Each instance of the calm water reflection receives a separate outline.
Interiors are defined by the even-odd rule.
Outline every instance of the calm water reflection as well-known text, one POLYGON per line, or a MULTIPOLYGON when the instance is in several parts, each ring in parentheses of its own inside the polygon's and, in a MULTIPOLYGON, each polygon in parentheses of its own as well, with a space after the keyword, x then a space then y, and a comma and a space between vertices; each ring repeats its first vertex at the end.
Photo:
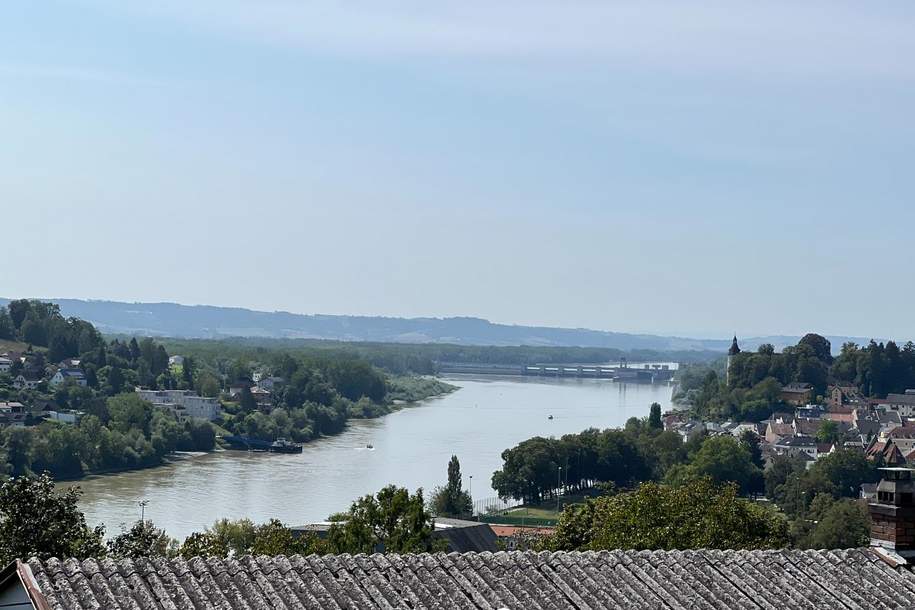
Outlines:
POLYGON ((475 499, 496 495, 490 487, 491 473, 501 466, 500 452, 533 435, 551 436, 580 431, 586 427, 621 427, 630 416, 645 416, 652 401, 669 407, 671 387, 615 383, 607 380, 570 379, 550 381, 535 379, 455 378, 449 380, 462 388, 456 392, 375 420, 354 422, 343 434, 306 445, 302 455, 247 454, 236 450, 203 455, 166 467, 98 477, 78 482, 84 491, 82 507, 92 524, 105 523, 110 533, 117 533, 120 525, 139 518, 137 502, 147 498, 146 516, 173 536, 182 538, 222 517, 248 517, 259 522, 275 516, 290 525, 322 520, 332 513, 346 509, 353 499, 390 483, 428 490, 444 482, 448 460, 453 453, 459 456, 466 482, 472 474, 475 499))

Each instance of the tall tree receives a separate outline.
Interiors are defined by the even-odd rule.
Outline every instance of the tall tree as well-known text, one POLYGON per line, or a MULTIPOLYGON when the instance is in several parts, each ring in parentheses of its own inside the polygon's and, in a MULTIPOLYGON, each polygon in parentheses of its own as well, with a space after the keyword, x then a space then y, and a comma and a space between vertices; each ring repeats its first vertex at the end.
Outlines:
POLYGON ((249 387, 246 384, 242 389, 240 396, 240 407, 242 413, 250 413, 257 410, 257 403, 249 387))
POLYGON ((34 441, 32 428, 11 426, 3 430, 2 434, 3 444, 6 454, 6 462, 11 476, 20 476, 28 473, 32 462, 32 453, 34 441))
POLYGON ((760 438, 758 434, 752 430, 746 429, 741 434, 739 438, 740 444, 749 451, 753 464, 758 468, 763 469, 764 463, 760 446, 760 438))
POLYGON ((15 329, 11 318, 6 307, 2 307, 0 310, 0 339, 10 340, 15 338, 15 329))
POLYGON ((185 356, 181 365, 182 371, 182 379, 188 388, 193 388, 195 367, 196 363, 194 359, 190 356, 185 356))
POLYGON ((31 303, 25 299, 11 301, 8 306, 9 314, 15 329, 18 332, 31 308, 31 303))
POLYGON ((661 405, 655 401, 650 407, 650 412, 648 422, 650 429, 661 430, 663 426, 661 415, 661 405))
POLYGON ((451 517, 465 517, 471 515, 473 510, 472 500, 468 492, 464 491, 462 487, 462 479, 458 457, 453 454, 448 465, 448 483, 443 487, 439 487, 433 492, 430 503, 432 511, 438 516, 451 517))
POLYGON ((808 333, 798 341, 798 346, 808 345, 813 351, 815 356, 821 361, 827 364, 831 364, 833 360, 830 341, 818 334, 814 333, 808 333))

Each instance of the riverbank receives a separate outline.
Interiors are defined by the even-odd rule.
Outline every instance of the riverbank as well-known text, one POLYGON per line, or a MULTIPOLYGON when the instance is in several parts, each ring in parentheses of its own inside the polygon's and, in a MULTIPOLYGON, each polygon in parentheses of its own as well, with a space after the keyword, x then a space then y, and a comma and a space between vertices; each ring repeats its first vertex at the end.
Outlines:
POLYGON ((96 477, 79 483, 84 492, 80 505, 91 525, 106 523, 111 531, 140 517, 137 502, 147 500, 146 517, 179 539, 210 526, 219 518, 249 518, 258 523, 274 518, 295 525, 326 520, 329 515, 347 509, 354 500, 390 484, 429 492, 446 481, 448 460, 457 454, 467 486, 478 501, 498 495, 490 486, 492 472, 502 467, 502 451, 534 436, 556 437, 590 428, 622 427, 629 417, 643 417, 653 401, 668 409, 671 391, 667 386, 623 384, 598 380, 486 379, 460 378, 450 382, 460 386, 460 390, 425 401, 408 404, 386 417, 350 421, 343 432, 306 443, 302 454, 257 454, 240 451, 221 451, 179 461, 167 467, 96 477))
MULTIPOLYGON (((351 412, 349 419, 353 421, 377 419, 409 406, 418 404, 426 400, 444 396, 458 390, 460 386, 452 385, 434 377, 424 376, 397 376, 388 378, 389 389, 384 404, 372 403, 372 408, 359 412, 351 412)), ((230 449, 219 437, 232 434, 229 430, 211 421, 217 436, 217 445, 213 450, 206 452, 176 452, 163 456, 161 462, 132 466, 126 466, 101 469, 85 470, 80 476, 57 476, 56 480, 62 482, 78 482, 92 478, 160 468, 172 465, 191 458, 224 451, 230 455, 237 452, 230 449)), ((345 433, 349 426, 348 422, 339 432, 332 434, 320 435, 301 441, 304 446, 324 438, 333 437, 345 433)))
POLYGON ((76 483, 94 478, 110 476, 139 471, 150 470, 174 465, 181 462, 195 458, 210 455, 214 453, 224 451, 222 448, 216 448, 211 451, 201 452, 177 452, 165 456, 160 463, 129 467, 115 467, 111 468, 86 471, 80 477, 56 477, 54 481, 62 483, 76 483))

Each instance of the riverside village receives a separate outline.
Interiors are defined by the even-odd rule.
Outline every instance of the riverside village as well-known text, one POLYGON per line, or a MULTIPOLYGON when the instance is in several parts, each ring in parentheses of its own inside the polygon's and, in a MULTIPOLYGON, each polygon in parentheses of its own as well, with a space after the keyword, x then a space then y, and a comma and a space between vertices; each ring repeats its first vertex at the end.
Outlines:
POLYGON ((908 249, 915 223, 915 0, 793 2, 724 0, 552 0, 345 2, 334 0, 10 0, 0 4, 0 302, 0 610, 915 610, 915 286, 908 249))

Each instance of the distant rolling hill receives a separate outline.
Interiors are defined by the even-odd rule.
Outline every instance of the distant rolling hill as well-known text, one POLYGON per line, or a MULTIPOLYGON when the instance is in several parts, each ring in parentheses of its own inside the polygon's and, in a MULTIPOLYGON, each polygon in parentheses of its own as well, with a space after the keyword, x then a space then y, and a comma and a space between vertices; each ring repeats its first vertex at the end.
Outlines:
MULTIPOLYGON (((483 319, 468 317, 436 318, 403 318, 333 315, 307 315, 284 312, 264 312, 240 308, 209 306, 191 306, 172 303, 138 303, 69 299, 45 299, 59 304, 64 315, 77 317, 93 322, 102 332, 188 338, 262 337, 412 343, 440 343, 501 346, 510 345, 601 347, 626 350, 689 351, 727 351, 731 339, 700 339, 579 329, 496 324, 483 319)), ((760 343, 771 343, 779 348, 796 343, 800 337, 773 336, 741 339, 743 349, 755 349, 760 343)), ((829 337, 835 351, 847 340, 865 344, 869 338, 829 337)), ((0 305, 5 305, 10 299, 0 298, 0 305)))

